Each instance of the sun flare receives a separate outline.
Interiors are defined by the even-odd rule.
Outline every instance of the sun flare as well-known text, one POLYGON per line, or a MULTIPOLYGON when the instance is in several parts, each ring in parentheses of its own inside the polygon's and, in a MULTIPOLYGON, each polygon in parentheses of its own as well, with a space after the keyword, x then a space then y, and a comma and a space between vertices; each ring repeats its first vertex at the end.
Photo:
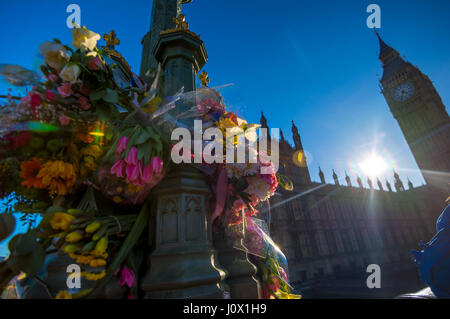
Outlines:
POLYGON ((383 158, 378 155, 370 155, 372 156, 368 157, 360 163, 359 164, 360 167, 363 172, 371 177, 375 177, 378 176, 386 170, 387 166, 386 162, 383 159, 383 158))

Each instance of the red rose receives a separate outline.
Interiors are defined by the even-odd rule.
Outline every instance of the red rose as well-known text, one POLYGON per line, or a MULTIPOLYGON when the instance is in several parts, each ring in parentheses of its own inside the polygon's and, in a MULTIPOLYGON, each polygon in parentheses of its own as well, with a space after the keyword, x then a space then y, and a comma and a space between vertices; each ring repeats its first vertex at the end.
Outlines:
POLYGON ((39 94, 34 93, 36 94, 32 94, 31 99, 31 107, 36 107, 40 105, 41 105, 42 101, 42 99, 39 94))
POLYGON ((50 101, 51 102, 56 100, 56 94, 50 90, 47 90, 46 95, 46 100, 50 101))

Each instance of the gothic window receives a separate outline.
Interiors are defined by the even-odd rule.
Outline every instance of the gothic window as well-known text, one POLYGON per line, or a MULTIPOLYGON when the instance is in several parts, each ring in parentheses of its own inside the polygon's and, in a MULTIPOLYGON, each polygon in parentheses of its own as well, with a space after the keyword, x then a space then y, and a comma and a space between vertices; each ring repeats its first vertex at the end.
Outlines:
POLYGON ((361 230, 362 234, 365 244, 365 246, 369 249, 371 249, 372 245, 371 246, 371 242, 367 228, 364 228, 361 230))
POLYGON ((337 253, 337 247, 336 240, 332 231, 327 231, 325 232, 328 245, 330 253, 330 254, 334 254, 337 253))
POLYGON ((352 243, 353 251, 358 251, 359 249, 358 244, 355 233, 353 229, 350 229, 349 233, 351 242, 352 243))
POLYGON ((305 257, 311 257, 312 251, 308 238, 307 234, 303 232, 299 234, 299 244, 302 251, 302 255, 305 257))

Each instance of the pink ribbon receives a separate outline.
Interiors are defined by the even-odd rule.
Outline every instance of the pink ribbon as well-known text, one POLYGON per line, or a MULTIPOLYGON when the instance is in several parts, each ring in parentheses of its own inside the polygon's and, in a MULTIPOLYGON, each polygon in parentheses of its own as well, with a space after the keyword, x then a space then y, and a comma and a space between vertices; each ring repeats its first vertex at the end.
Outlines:
POLYGON ((211 217, 211 225, 214 221, 214 220, 222 214, 225 204, 226 197, 227 193, 227 174, 225 169, 222 169, 219 175, 216 186, 216 206, 214 211, 211 217))

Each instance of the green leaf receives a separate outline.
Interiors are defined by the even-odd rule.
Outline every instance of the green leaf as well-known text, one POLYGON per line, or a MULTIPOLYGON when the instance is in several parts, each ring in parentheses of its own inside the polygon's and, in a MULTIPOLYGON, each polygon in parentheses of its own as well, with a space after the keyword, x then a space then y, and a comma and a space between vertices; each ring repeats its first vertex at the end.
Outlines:
POLYGON ((41 269, 44 263, 45 255, 44 251, 40 245, 35 242, 30 253, 22 256, 18 255, 13 255, 11 259, 11 268, 16 271, 22 271, 26 273, 28 277, 36 275, 41 269))
POLYGON ((113 103, 113 104, 118 102, 118 95, 117 91, 107 88, 106 90, 106 94, 102 97, 104 101, 108 102, 109 103, 113 103))
POLYGON ((97 90, 99 91, 95 91, 90 94, 90 100, 92 101, 96 101, 102 99, 106 93, 106 91, 104 90, 97 90))
POLYGON ((96 112, 100 119, 106 121, 107 121, 110 119, 111 115, 111 109, 109 106, 102 103, 96 103, 96 112))
POLYGON ((140 132, 140 133, 137 137, 135 143, 137 145, 141 144, 147 141, 150 137, 150 136, 147 131, 143 130, 139 130, 140 132))
POLYGON ((36 244, 36 233, 34 230, 24 234, 19 234, 13 237, 10 242, 8 246, 11 252, 12 253, 17 256, 23 256, 28 254, 35 248, 36 244))
POLYGON ((141 145, 139 152, 143 154, 144 162, 144 166, 150 163, 151 157, 152 148, 152 144, 151 141, 147 141, 147 142, 141 145))

